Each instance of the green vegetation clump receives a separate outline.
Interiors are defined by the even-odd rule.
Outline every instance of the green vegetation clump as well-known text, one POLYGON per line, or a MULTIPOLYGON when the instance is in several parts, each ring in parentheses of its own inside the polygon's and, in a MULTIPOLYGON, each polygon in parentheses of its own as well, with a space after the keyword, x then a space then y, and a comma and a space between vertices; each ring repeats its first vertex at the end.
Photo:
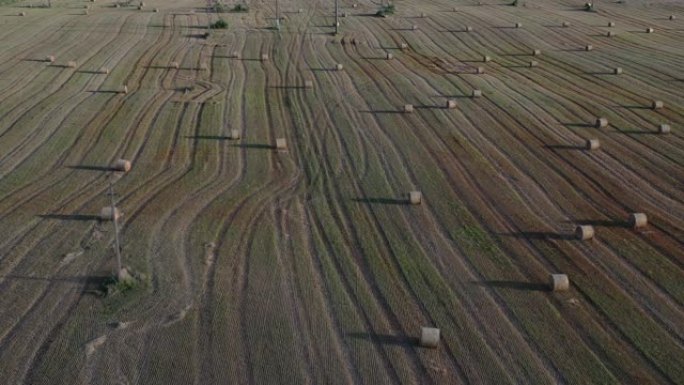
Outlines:
POLYGON ((388 5, 384 5, 376 12, 376 16, 381 17, 386 17, 395 13, 395 6, 392 4, 386 4, 388 5))
POLYGON ((225 29, 228 27, 228 23, 223 19, 220 19, 210 25, 211 28, 216 29, 225 29))
POLYGON ((232 8, 231 12, 242 13, 248 12, 249 10, 249 8, 244 4, 237 4, 232 8))

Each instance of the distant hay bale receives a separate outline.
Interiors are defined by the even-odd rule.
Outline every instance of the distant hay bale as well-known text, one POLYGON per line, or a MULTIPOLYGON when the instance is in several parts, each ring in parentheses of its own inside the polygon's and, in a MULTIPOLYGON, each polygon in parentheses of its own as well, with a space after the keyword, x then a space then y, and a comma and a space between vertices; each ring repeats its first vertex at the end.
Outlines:
POLYGON ((400 47, 403 51, 404 50, 408 49, 408 44, 406 43, 401 43, 400 47))
POLYGON ((346 18, 348 16, 346 12, 343 12, 341 15, 341 17, 346 18))
POLYGON ((231 58, 238 59, 242 58, 241 57, 241 56, 240 52, 236 51, 235 51, 231 54, 231 58))
POLYGON ((610 38, 611 37, 617 36, 615 35, 617 34, 612 31, 608 31, 607 33, 606 31, 606 36, 610 38))
POLYGON ((55 56, 51 55, 50 55, 46 57, 45 61, 50 63, 54 63, 55 61, 55 56))
POLYGON ((403 111, 406 113, 412 113, 414 110, 414 108, 412 104, 406 104, 405 106, 404 104, 403 111))
POLYGON ((446 108, 449 109, 454 109, 458 106, 457 105, 455 100, 447 100, 446 104, 446 108))
POLYGON ((646 29, 645 32, 648 33, 654 33, 655 30, 652 28, 650 27, 646 29))
POLYGON ((159 11, 159 9, 158 8, 154 8, 153 12, 156 13, 160 12, 159 11))
POLYGON ((540 51, 542 50, 536 49, 534 51, 533 49, 532 55, 535 56, 540 56, 542 52, 540 51))
POLYGON ((670 133, 671 129, 671 126, 667 124, 660 124, 658 128, 658 132, 661 134, 666 134, 670 133))
POLYGON ((618 67, 614 68, 613 72, 615 75, 619 75, 623 73, 623 69, 621 67, 618 67))
POLYGON ((68 61, 67 63, 67 67, 70 68, 76 68, 77 66, 77 62, 75 61, 68 61))
POLYGON ((127 171, 128 173, 131 169, 132 165, 130 161, 125 159, 117 159, 112 166, 112 170, 126 173, 127 171))
POLYGON ((595 127, 598 128, 603 128, 608 126, 608 119, 606 118, 597 118, 595 123, 595 127))
POLYGON ((600 143, 599 139, 590 139, 586 140, 586 149, 592 151, 590 150, 595 150, 599 148, 600 147, 600 143))
POLYGON ((630 226, 635 229, 639 228, 644 227, 646 226, 648 222, 647 215, 644 213, 631 213, 629 216, 628 221, 630 226))
POLYGON ((515 28, 522 28, 523 26, 524 25, 520 22, 516 22, 515 24, 515 28))
POLYGON ((300 13, 300 14, 304 12, 304 9, 300 9, 302 8, 298 9, 298 13, 300 13))
POLYGON ((427 17, 426 13, 421 13, 421 18, 426 18, 427 17))
POLYGON ((571 23, 569 22, 564 22, 561 24, 563 25, 561 26, 566 28, 571 26, 571 23))
POLYGON ((285 138, 276 138, 276 144, 275 146, 276 150, 285 150, 287 149, 287 145, 286 140, 285 138))
POLYGON ((609 21, 607 25, 609 27, 615 27, 616 23, 615 25, 615 22, 611 21, 609 21))
POLYGON ((589 44, 590 45, 586 45, 585 47, 585 51, 591 51, 593 50, 593 46, 589 44))
POLYGON ((411 29, 415 31, 416 30, 418 30, 418 25, 412 25, 412 28, 411 29))
POLYGON ((465 32, 472 32, 474 30, 472 26, 466 26, 465 28, 465 32))
POLYGON ((137 9, 142 11, 144 7, 141 5, 140 6, 139 5, 137 9))
POLYGON ((486 55, 484 57, 483 55, 482 61, 485 62, 490 62, 492 60, 490 56, 486 55))
POLYGON ((674 15, 670 15, 669 18, 669 20, 675 20, 676 18, 676 16, 674 15))
POLYGON ((482 97, 482 90, 476 89, 474 90, 472 90, 471 97, 473 98, 477 98, 482 97))
POLYGON ((84 10, 84 14, 83 12, 84 15, 89 15, 89 11, 88 10, 84 10))
POLYGON ((338 71, 342 71, 344 68, 343 64, 339 63, 337 63, 335 69, 338 71))
POLYGON ((431 348, 437 348, 440 340, 440 329, 431 327, 421 327, 421 333, 419 341, 419 345, 422 347, 431 348))
POLYGON ((175 69, 179 69, 180 67, 178 62, 171 62, 170 65, 170 67, 175 69))
POLYGON ((422 193, 419 191, 413 191, 409 192, 409 203, 412 205, 417 205, 422 203, 422 193))
POLYGON ((593 226, 589 225, 580 225, 576 227, 575 232, 575 238, 579 240, 591 240, 594 236, 594 230, 593 226))
POLYGON ((199 67, 199 70, 203 71, 207 71, 208 69, 208 65, 205 63, 201 63, 199 67))
POLYGON ((485 68, 483 67, 477 67, 476 69, 476 73, 479 74, 484 74, 485 72, 485 68))
POLYGON ((235 140, 240 139, 241 135, 240 136, 240 131, 237 129, 231 129, 230 134, 230 139, 235 140))
POLYGON ((393 54, 388 52, 387 52, 385 56, 386 60, 392 60, 393 58, 393 54))
POLYGON ((663 102, 659 100, 656 100, 652 102, 651 106, 653 110, 660 109, 664 108, 664 102, 663 102))
POLYGON ((558 291, 567 291, 569 288, 569 280, 567 274, 551 274, 550 277, 550 283, 549 281, 550 290, 555 292, 558 291))
POLYGON ((358 6, 358 4, 357 3, 353 3, 352 6, 352 8, 357 8, 358 6))
POLYGON ((100 68, 99 72, 102 74, 109 74, 110 72, 110 71, 107 67, 104 67, 100 68))
POLYGON ((103 221, 118 220, 121 216, 119 209, 115 207, 113 208, 110 206, 106 206, 101 209, 99 218, 103 221))
POLYGON ((126 94, 128 94, 128 89, 127 85, 124 85, 122 88, 121 93, 126 94))
POLYGON ((261 59, 262 63, 264 61, 268 61, 269 59, 269 58, 268 54, 263 54, 261 55, 261 59))
POLYGON ((17 15, 20 16, 26 16, 26 12, 21 12, 17 15))
POLYGON ((533 60, 529 62, 529 66, 530 68, 535 67, 537 67, 539 63, 536 61, 533 60))
POLYGON ((313 81, 311 80, 305 80, 304 84, 304 88, 311 89, 313 88, 313 81))

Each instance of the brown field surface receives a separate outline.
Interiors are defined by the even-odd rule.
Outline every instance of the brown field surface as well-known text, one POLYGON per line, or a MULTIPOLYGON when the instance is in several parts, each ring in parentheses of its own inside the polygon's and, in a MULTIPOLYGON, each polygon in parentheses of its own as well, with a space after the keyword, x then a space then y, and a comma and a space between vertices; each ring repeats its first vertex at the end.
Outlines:
POLYGON ((275 31, 275 1, 248 1, 249 13, 209 13, 199 0, 148 0, 142 10, 110 1, 52 0, 52 8, 38 8, 39 0, 0 5, 0 384, 684 384, 684 2, 656 0, 596 1, 596 12, 586 12, 580 0, 525 0, 525 6, 509 6, 510 1, 397 0, 394 16, 372 17, 381 3, 341 1, 340 33, 333 36, 333 1, 281 0, 282 28, 275 31), (137 279, 131 286, 110 282, 116 265, 113 223, 99 220, 100 209, 110 203, 110 180, 123 217, 119 220, 123 262, 137 279), (441 328, 441 341, 435 350, 417 345, 421 325, 441 328), (551 273, 568 274, 570 290, 552 293, 546 286, 551 273), (577 241, 572 234, 578 224, 594 225, 594 240, 577 241), (647 213, 648 226, 634 230, 626 222, 631 212, 647 213), (131 172, 114 174, 108 167, 120 158, 132 160, 131 172), (423 192, 420 206, 407 204, 409 190, 423 192), (226 30, 206 28, 220 17, 229 22, 226 30), (287 150, 275 151, 276 138, 286 138, 287 150), (587 139, 599 139, 599 149, 586 151, 587 139), (660 123, 672 126, 668 135, 657 134, 660 123), (609 119, 607 128, 593 125, 599 116, 609 119), (663 109, 651 109, 654 99, 664 101, 663 109))

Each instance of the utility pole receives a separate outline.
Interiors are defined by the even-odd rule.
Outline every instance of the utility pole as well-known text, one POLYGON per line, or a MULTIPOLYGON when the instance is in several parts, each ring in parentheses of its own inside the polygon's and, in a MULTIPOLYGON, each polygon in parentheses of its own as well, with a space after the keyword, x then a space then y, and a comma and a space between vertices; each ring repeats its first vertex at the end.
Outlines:
POLYGON ((115 197, 113 187, 113 183, 112 179, 114 174, 112 172, 109 182, 109 191, 111 207, 111 213, 114 226, 115 236, 115 248, 117 260, 117 277, 121 274, 122 270, 121 255, 120 241, 119 236, 118 219, 116 213, 115 197))

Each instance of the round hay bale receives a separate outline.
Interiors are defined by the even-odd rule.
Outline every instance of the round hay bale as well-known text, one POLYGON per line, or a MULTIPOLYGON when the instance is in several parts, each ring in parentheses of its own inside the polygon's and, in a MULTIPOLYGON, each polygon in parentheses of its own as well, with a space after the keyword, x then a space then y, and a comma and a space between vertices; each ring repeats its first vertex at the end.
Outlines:
POLYGON ((344 67, 343 64, 339 63, 337 63, 335 69, 338 71, 343 71, 344 67))
POLYGON ((313 81, 311 80, 305 80, 304 84, 304 88, 311 89, 313 88, 313 81))
POLYGON ((437 348, 440 340, 440 329, 431 327, 421 327, 421 333, 419 341, 419 346, 427 348, 437 348))
POLYGON ((110 72, 109 68, 103 67, 98 71, 102 74, 109 74, 110 72))
POLYGON ((550 283, 549 281, 550 290, 555 292, 558 291, 567 291, 569 288, 569 280, 567 274, 550 274, 550 283))
POLYGON ((449 109, 454 109, 458 106, 457 105, 455 100, 447 100, 446 104, 446 108, 449 109))
POLYGON ((484 57, 483 55, 482 61, 485 62, 491 62, 491 60, 492 60, 490 56, 486 55, 484 57))
POLYGON ((669 20, 675 20, 676 18, 676 16, 674 15, 670 15, 669 18, 669 20))
POLYGON ((55 56, 51 55, 50 55, 46 57, 45 61, 50 63, 54 63, 55 61, 55 56))
POLYGON ((635 229, 639 228, 644 227, 646 226, 648 222, 647 215, 644 213, 631 213, 629 216, 628 221, 630 226, 635 229))
POLYGON ((138 6, 138 10, 142 10, 141 11, 143 10, 143 6, 141 5, 142 6, 138 6))
POLYGON ((472 32, 474 30, 472 26, 466 26, 465 28, 465 32, 472 32))
POLYGON ((414 110, 414 108, 412 104, 406 104, 405 106, 404 104, 403 111, 406 113, 412 113, 414 110))
POLYGON ((650 28, 647 28, 645 32, 648 33, 654 33, 655 30, 653 28, 649 27, 650 28))
POLYGON ((476 89, 474 90, 472 90, 471 97, 473 98, 477 98, 482 97, 482 90, 476 89))
POLYGON ((485 72, 485 68, 483 67, 477 67, 476 69, 476 73, 479 74, 484 74, 485 72))
POLYGON ((26 12, 21 12, 17 15, 19 16, 23 16, 21 17, 26 16, 26 12))
POLYGON ((300 13, 300 14, 304 12, 304 10, 300 8, 299 10, 298 8, 298 13, 300 13))
POLYGON ((661 134, 666 134, 670 133, 671 129, 670 125, 666 124, 660 124, 658 128, 658 132, 661 134))
POLYGON ((287 148, 287 143, 285 138, 276 138, 276 144, 275 146, 276 150, 286 150, 287 148))
POLYGON ((236 59, 240 59, 241 57, 241 56, 240 52, 234 51, 231 55, 232 58, 236 59))
POLYGON ((406 43, 401 43, 400 47, 403 51, 404 50, 408 49, 408 44, 406 43))
POLYGON ((158 8, 154 8, 153 12, 156 13, 160 12, 159 11, 159 9, 158 8))
POLYGON ((106 206, 101 209, 100 214, 100 220, 104 221, 117 220, 121 217, 121 214, 118 208, 109 206, 106 206))
POLYGON ((205 63, 201 63, 199 67, 200 70, 203 71, 207 71, 208 69, 208 65, 205 63))
POLYGON ((522 28, 523 26, 524 25, 520 22, 516 22, 515 24, 515 28, 522 28))
POLYGON ((124 85, 121 91, 122 93, 127 94, 128 94, 128 89, 127 85, 124 85))
POLYGON ((426 13, 421 13, 421 18, 426 18, 427 17, 426 13))
POLYGON ((615 25, 615 22, 611 21, 609 21, 607 25, 607 26, 613 28, 611 27, 615 27, 616 23, 615 25))
POLYGON ((67 67, 70 68, 76 68, 77 66, 77 62, 75 61, 71 61, 67 62, 67 67))
POLYGON ((237 129, 231 129, 230 134, 230 139, 235 140, 240 139, 241 135, 240 136, 240 131, 237 129))
POLYGON ((619 75, 623 73, 623 69, 621 67, 618 67, 614 68, 613 72, 615 75, 619 75))
POLYGON ((590 45, 586 45, 585 47, 585 51, 591 51, 593 50, 593 46, 589 44, 590 45))
POLYGON ((563 22, 562 25, 562 27, 566 28, 571 26, 571 23, 569 22, 563 22))
POLYGON ((85 15, 89 15, 89 11, 87 10, 85 10, 83 14, 85 15))
POLYGON ((388 52, 387 52, 385 56, 386 60, 392 60, 393 58, 393 54, 388 52))
POLYGON ((412 205, 417 205, 422 203, 422 193, 419 191, 413 191, 409 192, 409 203, 412 205))
POLYGON ((357 8, 358 6, 358 4, 357 3, 353 3, 352 6, 352 8, 357 8))
POLYGON ((663 102, 659 100, 654 100, 656 101, 653 101, 651 106, 653 110, 660 109, 664 108, 664 102, 663 102))
POLYGON ((580 225, 576 227, 575 232, 575 238, 579 240, 591 240, 594 236, 595 232, 593 226, 589 225, 580 225))
POLYGON ((541 54, 541 50, 537 49, 535 49, 534 51, 533 49, 532 55, 535 56, 540 56, 541 54))
POLYGON ((415 31, 416 30, 418 30, 418 25, 412 25, 412 28, 411 29, 415 31))
POLYGON ((261 56, 261 60, 262 62, 270 60, 269 59, 269 58, 268 54, 262 54, 261 56))
POLYGON ((129 160, 123 159, 117 159, 111 167, 113 171, 123 172, 125 173, 130 171, 132 166, 131 162, 129 160))
POLYGON ((535 67, 539 66, 538 65, 538 62, 533 60, 529 62, 529 66, 530 68, 535 67))
POLYGON ((611 37, 617 36, 615 35, 617 34, 612 31, 608 31, 607 33, 606 31, 606 36, 610 38, 611 37))
POLYGON ((608 126, 608 119, 606 118, 597 118, 595 123, 595 127, 598 128, 603 128, 608 126))
POLYGON ((175 69, 179 69, 180 67, 178 62, 171 62, 170 65, 170 67, 175 69))
POLYGON ((600 147, 600 143, 599 139, 588 139, 586 142, 586 149, 592 151, 590 150, 595 150, 599 148, 600 147))

